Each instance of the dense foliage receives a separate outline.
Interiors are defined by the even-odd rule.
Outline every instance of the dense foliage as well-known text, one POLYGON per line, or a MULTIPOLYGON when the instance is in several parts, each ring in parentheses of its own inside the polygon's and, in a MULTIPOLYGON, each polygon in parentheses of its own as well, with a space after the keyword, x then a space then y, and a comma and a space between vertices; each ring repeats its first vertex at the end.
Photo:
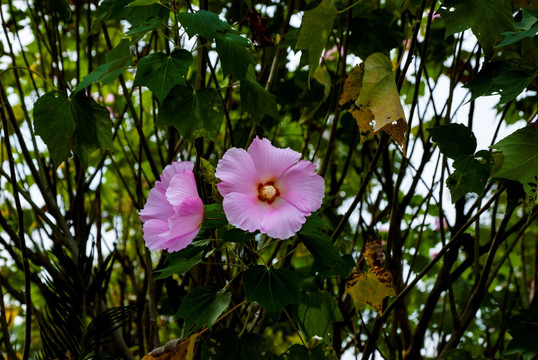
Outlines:
MULTIPOLYGON (((0 268, 0 353, 9 359, 165 358, 180 359, 487 359, 531 359, 538 355, 538 127, 537 123, 538 5, 535 0, 300 0, 278 1, 72 0, 6 0, 1 2, 0 67, 0 268), (250 227, 230 216, 230 205, 240 212, 256 208, 241 209, 223 188, 250 186, 238 163, 231 162, 238 176, 224 180, 222 160, 266 138, 277 148, 291 148, 325 180, 322 207, 299 208, 307 219, 297 232, 286 214, 276 212, 270 229, 262 222, 250 227), (162 182, 163 168, 175 161, 192 162, 194 178, 187 187, 203 205, 203 218, 193 242, 179 251, 149 251, 144 240, 140 211, 145 208, 150 190, 162 182)), ((280 193, 274 179, 260 182, 258 198, 268 207, 280 193)), ((304 189, 311 185, 298 177, 290 183, 304 189)))

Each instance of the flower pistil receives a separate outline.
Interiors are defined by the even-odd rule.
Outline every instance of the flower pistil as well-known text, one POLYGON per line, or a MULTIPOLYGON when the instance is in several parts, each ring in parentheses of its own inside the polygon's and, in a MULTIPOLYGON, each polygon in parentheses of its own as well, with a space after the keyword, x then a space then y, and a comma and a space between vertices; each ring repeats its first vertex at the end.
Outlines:
POLYGON ((275 185, 274 181, 269 181, 264 184, 260 183, 259 182, 258 189, 258 199, 261 201, 265 201, 269 204, 272 204, 275 200, 276 197, 280 196, 280 192, 279 192, 278 188, 275 187, 275 185))

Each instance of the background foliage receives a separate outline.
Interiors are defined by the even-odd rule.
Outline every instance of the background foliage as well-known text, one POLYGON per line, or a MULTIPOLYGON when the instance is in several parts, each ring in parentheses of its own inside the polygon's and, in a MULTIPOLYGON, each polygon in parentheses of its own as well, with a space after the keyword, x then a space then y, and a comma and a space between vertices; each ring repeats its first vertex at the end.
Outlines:
POLYGON ((154 349, 146 358, 229 359, 332 359, 341 358, 428 359, 530 359, 538 355, 536 340, 538 261, 538 140, 537 113, 538 5, 535 0, 362 0, 216 1, 102 0, 6 0, 1 3, 0 89, 1 115, 0 170, 0 350, 5 358, 140 358, 154 349), (228 147, 247 147, 256 135, 269 138, 275 146, 292 148, 316 164, 327 185, 323 204, 296 236, 283 242, 233 228, 226 222, 215 185, 214 168, 228 147), (190 247, 175 253, 150 253, 144 245, 138 212, 163 168, 173 160, 192 160, 206 212, 201 232, 190 247))

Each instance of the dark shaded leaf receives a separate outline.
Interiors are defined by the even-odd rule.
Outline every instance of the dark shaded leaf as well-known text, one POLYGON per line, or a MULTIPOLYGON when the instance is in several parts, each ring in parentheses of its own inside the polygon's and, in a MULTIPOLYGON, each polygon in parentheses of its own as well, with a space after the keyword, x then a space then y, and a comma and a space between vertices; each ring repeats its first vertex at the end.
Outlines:
POLYGON ((213 360, 255 360, 262 359, 261 350, 264 340, 262 336, 252 333, 244 333, 240 335, 232 329, 224 328, 211 333, 209 337, 203 346, 203 351, 202 358, 213 360))
POLYGON ((446 24, 446 30, 445 37, 465 30, 471 28, 474 34, 482 47, 487 59, 491 58, 494 46, 502 39, 501 33, 505 31, 513 29, 512 10, 509 0, 476 0, 472 1, 462 0, 445 0, 439 11, 446 24))
POLYGON ((105 107, 98 105, 92 98, 79 93, 69 98, 64 92, 52 91, 40 97, 34 105, 34 123, 36 134, 40 136, 47 145, 55 165, 58 166, 70 156, 74 146, 74 151, 79 157, 84 167, 88 167, 89 155, 97 149, 112 149, 112 125, 109 112, 105 107))
POLYGON ((185 322, 185 336, 188 336, 203 327, 208 325, 209 329, 217 319, 229 305, 231 299, 231 295, 229 291, 225 289, 219 290, 213 287, 204 286, 195 288, 187 294, 177 312, 175 318, 183 318, 185 322))
POLYGON ((129 48, 129 39, 122 39, 118 45, 112 50, 105 54, 106 63, 101 65, 96 69, 86 76, 82 80, 74 91, 75 94, 83 89, 96 82, 100 82, 104 85, 108 84, 113 81, 128 67, 132 65, 132 57, 129 48))
POLYGON ((536 335, 538 332, 538 309, 537 307, 520 311, 519 314, 510 319, 508 323, 508 333, 512 336, 512 340, 508 344, 506 349, 503 355, 517 354, 521 353, 523 357, 523 360, 533 360, 538 354, 538 343, 536 340, 536 335))
POLYGON ((473 155, 477 146, 477 140, 470 128, 462 124, 455 124, 442 125, 434 128, 426 129, 431 134, 433 142, 435 142, 439 147, 440 152, 447 157, 454 159, 464 156, 473 155))
POLYGON ((216 49, 219 55, 222 67, 222 70, 225 77, 231 73, 239 79, 243 79, 244 78, 250 64, 255 64, 254 60, 248 51, 251 47, 251 44, 249 40, 239 35, 228 32, 224 34, 217 34, 215 38, 216 40, 216 49))
POLYGON ((164 268, 156 271, 160 274, 155 278, 156 280, 168 278, 174 274, 183 275, 193 267, 201 260, 203 251, 205 250, 210 241, 207 239, 194 241, 185 248, 177 252, 168 253, 165 260, 168 265, 164 268))
POLYGON ((241 101, 243 110, 249 113, 255 122, 259 123, 263 120, 264 116, 268 116, 276 120, 280 119, 277 106, 275 96, 263 88, 251 75, 247 73, 244 79, 241 80, 240 87, 241 101))
POLYGON ((244 272, 243 277, 243 283, 247 299, 251 302, 256 301, 265 309, 274 320, 277 319, 284 306, 291 304, 299 304, 300 300, 300 280, 296 273, 290 270, 284 268, 280 269, 268 268, 262 265, 251 267, 244 272))
POLYGON ((455 170, 447 179, 446 183, 451 193, 452 204, 454 203, 467 193, 473 192, 480 196, 482 196, 490 174, 493 162, 491 154, 487 151, 484 150, 477 153, 476 156, 467 156, 459 158, 453 162, 453 166, 455 170), (477 157, 482 157, 478 159, 477 157))
POLYGON ((164 53, 160 52, 153 53, 143 58, 139 61, 135 78, 133 85, 140 85, 148 87, 158 99, 161 104, 165 98, 175 85, 186 85, 186 77, 193 60, 192 54, 184 49, 179 49, 172 52, 170 56, 166 56, 164 53))
POLYGON ((314 336, 319 336, 331 344, 333 337, 333 323, 337 321, 344 321, 336 302, 330 294, 326 292, 317 290, 303 290, 301 294, 301 303, 295 309, 294 315, 301 329, 304 333, 307 341, 314 336))
POLYGON ((191 141, 199 137, 205 137, 215 141, 220 127, 224 111, 221 99, 216 90, 209 88, 205 88, 195 91, 191 87, 175 86, 164 101, 159 111, 158 120, 157 124, 160 126, 174 126, 182 136, 191 141))

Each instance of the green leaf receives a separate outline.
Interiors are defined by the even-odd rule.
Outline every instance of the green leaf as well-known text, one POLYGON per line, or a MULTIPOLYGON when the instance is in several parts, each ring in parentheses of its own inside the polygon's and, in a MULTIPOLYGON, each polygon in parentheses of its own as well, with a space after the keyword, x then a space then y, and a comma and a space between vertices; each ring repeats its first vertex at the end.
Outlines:
POLYGON ((297 344, 293 345, 284 353, 277 359, 282 360, 336 360, 337 356, 326 343, 322 342, 318 344, 312 349, 309 349, 302 345, 297 344))
POLYGON ((471 89, 472 93, 471 101, 481 96, 497 95, 501 96, 499 104, 503 104, 514 99, 532 82, 538 70, 531 73, 522 68, 514 69, 507 63, 498 61, 486 63, 485 67, 478 72, 472 80, 463 87, 471 89))
POLYGON ((165 262, 167 265, 165 268, 155 271, 160 274, 155 278, 156 280, 165 279, 173 275, 173 274, 182 275, 189 271, 193 267, 201 260, 203 252, 211 240, 206 239, 200 240, 194 241, 185 248, 176 252, 166 254, 165 262))
POLYGON ((247 299, 251 302, 256 300, 276 322, 280 313, 284 306, 291 304, 299 304, 300 300, 300 280, 296 273, 290 270, 284 268, 280 269, 268 268, 264 266, 256 266, 248 268, 243 275, 243 283, 247 299))
POLYGON ((36 102, 33 110, 35 133, 40 136, 47 145, 54 163, 57 167, 70 156, 74 146, 74 151, 79 157, 84 167, 88 167, 89 155, 97 149, 112 149, 112 125, 109 112, 105 107, 98 105, 92 98, 79 93, 69 98, 65 92, 53 91, 43 95, 36 102))
POLYGON ((338 13, 336 8, 332 0, 323 0, 318 7, 305 12, 303 18, 296 45, 296 50, 308 50, 309 76, 309 81, 319 65, 320 59, 326 43, 333 26, 334 21, 338 13))
POLYGON ((204 222, 201 228, 202 231, 208 230, 226 226, 228 223, 221 203, 216 203, 212 204, 205 205, 204 218, 204 222))
POLYGON ((455 171, 447 178, 446 183, 451 193, 452 204, 454 203, 467 193, 473 192, 480 196, 484 194, 483 193, 489 177, 493 163, 492 155, 487 150, 482 150, 475 156, 469 156, 459 157, 453 164, 455 171), (481 156, 481 159, 477 159, 476 156, 481 156))
POLYGON ((204 10, 199 10, 194 13, 183 12, 177 14, 177 19, 185 29, 190 39, 195 35, 199 35, 209 40, 213 40, 219 32, 224 32, 231 28, 226 22, 221 20, 217 14, 204 10))
POLYGON ((502 42, 497 45, 497 47, 507 46, 528 37, 532 38, 537 35, 538 31, 538 20, 528 9, 522 8, 523 17, 520 22, 514 23, 514 27, 518 30, 516 31, 509 31, 502 34, 506 37, 502 42))
POLYGON ((536 335, 538 332, 538 308, 534 307, 534 308, 523 310, 517 315, 511 318, 508 322, 508 331, 512 338, 503 354, 504 355, 516 354, 521 353, 523 356, 523 360, 533 360, 538 354, 538 343, 536 340, 536 335))
POLYGON ((435 142, 439 147, 440 152, 447 157, 454 159, 465 156, 473 155, 477 146, 477 140, 470 128, 462 124, 452 123, 454 124, 443 125, 427 129, 427 131, 431 134, 433 142, 435 142))
POLYGON ((191 141, 199 137, 205 137, 215 141, 220 128, 222 118, 224 114, 224 110, 221 99, 217 91, 211 88, 204 88, 195 92, 191 87, 175 86, 164 101, 159 111, 157 125, 162 126, 174 126, 178 131, 186 140, 191 141))
POLYGON ((473 358, 469 352, 459 349, 452 349, 450 350, 442 353, 441 357, 439 358, 442 360, 473 360, 473 358))
POLYGON ((113 81, 128 67, 132 65, 132 57, 129 48, 129 39, 122 39, 118 45, 113 49, 105 54, 106 63, 101 65, 92 72, 86 76, 82 80, 74 91, 75 94, 92 84, 96 82, 100 82, 104 85, 108 84, 113 81))
POLYGON ((65 22, 69 22, 71 18, 71 9, 67 0, 50 0, 50 6, 57 12, 61 19, 65 22))
POLYGON ((219 290, 213 287, 204 286, 195 288, 187 294, 180 306, 175 316, 177 318, 183 318, 185 322, 185 337, 195 332, 205 326, 211 327, 217 319, 227 308, 231 300, 231 293, 226 289, 219 290))
POLYGON ((161 104, 165 98, 175 85, 186 85, 186 78, 190 66, 193 62, 192 54, 188 51, 183 49, 173 50, 170 56, 166 56, 164 53, 160 52, 153 53, 143 58, 139 61, 135 78, 133 85, 142 85, 148 87, 158 99, 161 104))
POLYGON ((439 11, 445 22, 446 28, 445 37, 465 30, 471 28, 483 49, 487 59, 491 58, 494 46, 501 40, 501 33, 508 30, 512 30, 513 26, 512 11, 511 5, 509 0, 476 0, 472 1, 464 0, 445 0, 439 11))
POLYGON ((126 6, 132 7, 137 6, 147 6, 159 3, 159 0, 135 0, 131 2, 126 6))
POLYGON ((223 235, 223 240, 226 242, 231 242, 243 244, 247 241, 255 238, 256 233, 252 233, 235 228, 234 229, 230 229, 226 231, 223 235))
POLYGON ((252 333, 243 333, 240 335, 232 329, 224 328, 211 333, 208 340, 203 344, 202 359, 235 360, 262 360, 261 349, 265 339, 260 335, 252 333))
POLYGON ((256 123, 260 123, 263 119, 265 115, 277 120, 279 119, 279 115, 275 96, 266 90, 248 73, 247 73, 244 79, 241 80, 240 85, 240 90, 242 107, 244 111, 248 112, 256 123))
POLYGON ((492 148, 501 150, 503 155, 503 160, 501 168, 493 175, 498 178, 502 178, 519 181, 524 186, 525 192, 535 198, 537 193, 532 194, 532 189, 536 190, 536 186, 538 183, 538 127, 527 126, 512 133, 492 146, 492 148))
POLYGON ((301 298, 301 302, 295 310, 294 314, 298 324, 305 335, 307 341, 313 337, 318 336, 331 343, 333 338, 333 323, 339 321, 343 321, 342 315, 334 298, 327 292, 316 290, 302 291, 301 298))
MULTIPOLYGON (((317 229, 317 225, 311 225, 309 219, 309 218, 298 233, 299 238, 314 257, 315 263, 314 268, 318 270, 322 278, 332 275, 344 276, 348 276, 351 270, 355 266, 354 262, 351 263, 339 254, 332 241, 331 237, 324 232, 317 229)), ((311 220, 315 223, 316 219, 311 220)))
POLYGON ((249 53, 249 49, 251 48, 251 44, 249 40, 239 35, 228 32, 222 35, 217 33, 216 37, 216 50, 219 55, 222 67, 222 70, 225 77, 230 74, 232 74, 241 80, 245 77, 248 68, 250 64, 255 64, 255 61, 249 53))

